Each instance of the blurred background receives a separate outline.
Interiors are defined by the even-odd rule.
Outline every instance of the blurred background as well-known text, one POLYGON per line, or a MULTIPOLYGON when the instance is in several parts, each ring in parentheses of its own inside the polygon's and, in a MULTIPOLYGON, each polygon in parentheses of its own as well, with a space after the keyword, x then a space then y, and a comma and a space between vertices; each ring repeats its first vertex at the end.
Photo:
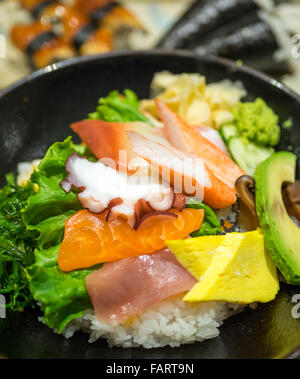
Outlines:
POLYGON ((231 58, 241 64, 246 64, 264 72, 282 81, 300 94, 300 0, 122 0, 118 1, 104 0, 0 0, 0 88, 3 88, 33 71, 53 63, 80 55, 104 53, 115 50, 161 48, 172 49, 188 49, 200 54, 211 54, 231 58))

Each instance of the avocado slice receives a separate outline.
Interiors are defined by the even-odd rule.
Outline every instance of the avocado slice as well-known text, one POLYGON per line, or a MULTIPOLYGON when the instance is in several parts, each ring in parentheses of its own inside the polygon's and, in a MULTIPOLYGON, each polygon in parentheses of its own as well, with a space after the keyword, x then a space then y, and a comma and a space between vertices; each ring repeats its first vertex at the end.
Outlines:
POLYGON ((255 173, 256 187, 256 207, 258 216, 265 240, 266 246, 274 262, 288 283, 293 284, 300 284, 300 230, 292 220, 289 215, 284 204, 282 193, 282 188, 284 184, 295 182, 296 161, 297 157, 293 153, 287 152, 277 152, 260 164, 257 168, 255 173))

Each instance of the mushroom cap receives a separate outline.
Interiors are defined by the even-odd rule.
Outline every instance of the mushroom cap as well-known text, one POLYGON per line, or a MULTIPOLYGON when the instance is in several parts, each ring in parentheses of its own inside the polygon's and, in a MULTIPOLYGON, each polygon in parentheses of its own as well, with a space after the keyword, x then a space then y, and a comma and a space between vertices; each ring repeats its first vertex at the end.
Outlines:
POLYGON ((255 194, 255 182, 254 178, 248 175, 243 175, 237 179, 235 185, 237 193, 240 208, 239 213, 239 223, 247 230, 255 230, 259 225, 259 223, 256 211, 255 194))
POLYGON ((295 181, 295 183, 290 184, 286 186, 283 190, 283 198, 287 211, 289 215, 295 217, 300 223, 300 181, 295 181))

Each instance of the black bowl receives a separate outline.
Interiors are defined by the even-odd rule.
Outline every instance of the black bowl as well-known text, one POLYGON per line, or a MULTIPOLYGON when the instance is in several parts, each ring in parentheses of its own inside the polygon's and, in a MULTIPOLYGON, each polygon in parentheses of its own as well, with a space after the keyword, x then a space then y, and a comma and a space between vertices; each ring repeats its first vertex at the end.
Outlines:
MULTIPOLYGON (((248 92, 248 98, 253 99, 259 96, 265 99, 279 116, 282 122, 292 117, 294 126, 290 131, 284 130, 279 149, 291 150, 300 156, 300 98, 281 84, 257 72, 245 67, 239 67, 232 62, 218 58, 196 56, 192 53, 179 51, 175 52, 152 51, 148 52, 115 53, 106 55, 78 58, 50 66, 33 74, 0 93, 0 184, 4 184, 4 174, 14 170, 18 162, 42 157, 49 145, 72 134, 69 127, 71 122, 84 118, 86 114, 94 109, 98 98, 114 89, 122 90, 131 87, 141 98, 149 96, 149 85, 155 71, 169 70, 175 73, 194 72, 204 74, 209 82, 226 78, 242 81, 248 92)), ((0 319, 0 355, 12 358, 275 358, 300 356, 300 321, 292 316, 292 296, 300 291, 297 287, 283 285, 275 301, 265 304, 260 304, 256 310, 247 309, 242 313, 227 320, 221 329, 221 333, 217 338, 200 343, 173 348, 151 349, 153 350, 109 348, 104 340, 90 345, 85 334, 78 333, 69 341, 57 335, 37 320, 38 311, 27 311, 20 313, 9 313, 6 319, 0 319)))

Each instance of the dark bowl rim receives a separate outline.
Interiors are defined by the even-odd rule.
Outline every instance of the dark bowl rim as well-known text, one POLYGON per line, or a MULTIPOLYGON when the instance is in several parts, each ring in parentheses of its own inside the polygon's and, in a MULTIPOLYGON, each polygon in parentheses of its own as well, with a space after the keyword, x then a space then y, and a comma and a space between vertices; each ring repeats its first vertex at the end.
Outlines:
MULTIPOLYGON (((263 73, 238 62, 229 59, 211 55, 206 56, 197 54, 194 52, 186 50, 151 49, 149 50, 130 50, 118 51, 101 54, 76 57, 44 67, 44 68, 37 70, 28 75, 5 88, 0 91, 0 100, 8 94, 16 90, 21 86, 39 79, 39 78, 58 70, 62 70, 66 68, 86 63, 113 58, 128 57, 169 55, 171 57, 187 57, 206 62, 211 62, 219 64, 236 71, 240 71, 255 77, 273 87, 274 86, 287 95, 295 99, 300 104, 300 95, 279 81, 263 73)), ((300 359, 300 342, 299 347, 282 357, 282 359, 300 359)))
POLYGON ((290 96, 300 103, 300 96, 294 91, 281 82, 263 73, 238 62, 229 59, 211 55, 204 56, 188 50, 148 49, 150 50, 127 50, 117 51, 101 54, 82 56, 71 58, 61 62, 55 63, 33 72, 21 79, 13 83, 0 91, 0 99, 9 93, 17 89, 23 85, 36 80, 40 77, 49 74, 58 70, 62 70, 69 67, 91 62, 113 58, 123 57, 168 55, 172 57, 187 57, 200 60, 200 61, 217 63, 236 71, 240 71, 256 77, 274 87, 275 86, 289 96, 290 96))

